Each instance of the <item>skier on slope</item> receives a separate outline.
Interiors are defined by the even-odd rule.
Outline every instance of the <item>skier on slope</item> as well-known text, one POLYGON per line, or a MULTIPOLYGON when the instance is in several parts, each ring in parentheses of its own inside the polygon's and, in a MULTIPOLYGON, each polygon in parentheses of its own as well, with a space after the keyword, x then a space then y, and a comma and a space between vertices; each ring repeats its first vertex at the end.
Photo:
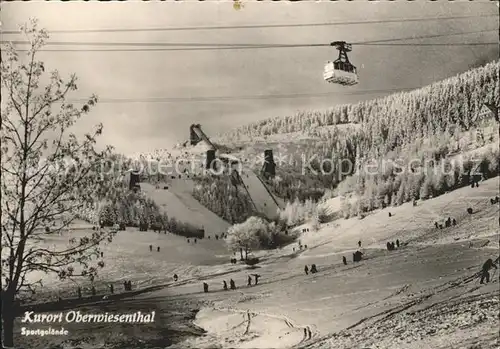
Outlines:
POLYGON ((494 267, 496 269, 498 269, 496 265, 490 257, 484 264, 483 264, 481 276, 480 284, 483 284, 484 279, 486 279, 486 283, 489 283, 490 279, 490 277, 489 270, 494 267))

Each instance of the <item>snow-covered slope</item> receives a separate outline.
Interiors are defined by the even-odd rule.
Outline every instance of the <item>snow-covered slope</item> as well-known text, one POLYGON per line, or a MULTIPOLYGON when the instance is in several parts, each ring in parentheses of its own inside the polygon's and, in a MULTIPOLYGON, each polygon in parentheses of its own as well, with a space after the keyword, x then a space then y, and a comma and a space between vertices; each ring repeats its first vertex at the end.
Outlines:
POLYGON ((155 186, 148 183, 141 183, 141 191, 145 193, 147 197, 151 198, 160 208, 165 210, 169 218, 175 218, 177 221, 191 224, 205 229, 205 236, 217 234, 227 231, 230 224, 202 205, 191 195, 193 186, 193 181, 186 179, 172 179, 167 183, 158 185, 160 189, 155 189, 155 186), (168 186, 168 189, 163 189, 164 186, 168 186))
POLYGON ((245 170, 241 175, 242 180, 244 185, 256 207, 257 211, 263 213, 267 217, 271 219, 278 216, 278 209, 282 208, 282 204, 270 193, 263 183, 254 172, 250 170, 245 170))

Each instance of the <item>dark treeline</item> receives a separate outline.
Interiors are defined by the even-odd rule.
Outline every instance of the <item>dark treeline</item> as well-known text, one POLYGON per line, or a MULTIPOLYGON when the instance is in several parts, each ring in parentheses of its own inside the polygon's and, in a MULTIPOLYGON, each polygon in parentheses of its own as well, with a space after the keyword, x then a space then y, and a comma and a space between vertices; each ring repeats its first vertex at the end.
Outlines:
POLYGON ((287 165, 276 169, 276 176, 275 178, 264 181, 273 194, 288 201, 292 202, 298 200, 302 202, 308 200, 318 201, 324 194, 325 188, 330 185, 333 176, 314 175, 310 173, 308 174, 303 174, 299 172, 292 166, 287 165))
POLYGON ((123 184, 122 190, 118 191, 116 196, 107 202, 102 202, 98 208, 94 207, 90 207, 81 211, 78 216, 82 219, 96 224, 101 223, 105 226, 111 227, 115 224, 124 224, 129 227, 140 227, 142 224, 151 230, 162 232, 169 232, 178 235, 188 237, 197 237, 201 238, 205 235, 201 229, 184 222, 180 222, 161 211, 157 204, 152 200, 146 197, 139 191, 130 191, 127 186, 123 184))
POLYGON ((343 202, 342 211, 345 218, 362 215, 373 210, 390 206, 396 206, 415 200, 424 200, 439 196, 453 190, 469 185, 475 180, 486 179, 498 176, 499 172, 500 153, 497 146, 492 146, 472 154, 467 154, 451 159, 445 158, 435 161, 428 166, 415 168, 413 172, 409 163, 415 159, 399 157, 396 159, 392 157, 386 157, 378 162, 380 171, 371 172, 361 171, 349 177, 338 186, 337 194, 344 195, 355 194, 354 202, 347 200, 343 202), (401 165, 405 165, 402 170, 390 165, 392 161, 397 162, 401 165))
MULTIPOLYGON (((201 204, 216 214, 232 224, 242 223, 252 216, 260 216, 255 210, 252 202, 247 192, 243 189, 242 184, 237 186, 233 185, 229 176, 206 176, 193 179, 196 184, 193 190, 193 197, 198 200, 201 204)), ((273 179, 264 181, 273 194, 292 202, 298 200, 301 202, 308 200, 319 201, 323 196, 325 191, 324 186, 320 179, 311 177, 310 175, 293 174, 289 172, 284 168, 277 170, 277 177, 273 179)))

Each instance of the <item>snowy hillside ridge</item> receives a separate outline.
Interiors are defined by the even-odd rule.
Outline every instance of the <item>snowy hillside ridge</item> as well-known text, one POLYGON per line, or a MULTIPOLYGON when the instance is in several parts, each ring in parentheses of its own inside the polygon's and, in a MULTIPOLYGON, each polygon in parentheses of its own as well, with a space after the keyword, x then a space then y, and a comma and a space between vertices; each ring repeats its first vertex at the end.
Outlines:
POLYGON ((200 156, 205 154, 208 149, 207 145, 201 142, 195 146, 186 145, 186 146, 179 145, 169 148, 154 149, 148 152, 140 152, 129 155, 129 159, 135 161, 158 161, 168 159, 174 159, 193 155, 200 156))
MULTIPOLYGON (((467 184, 465 179, 455 180, 451 188, 441 185, 441 177, 423 179, 418 176, 406 173, 402 175, 383 174, 377 178, 367 178, 362 174, 357 174, 355 169, 369 159, 381 160, 400 159, 406 163, 414 158, 422 160, 437 159, 441 163, 454 154, 465 154, 485 145, 498 141, 498 135, 490 130, 493 122, 484 111, 484 103, 500 105, 498 72, 500 65, 498 61, 459 75, 410 92, 401 92, 379 99, 331 108, 328 112, 300 113, 292 117, 270 119, 244 126, 236 130, 233 139, 218 138, 216 143, 224 145, 224 150, 218 149, 216 157, 227 154, 226 158, 239 159, 245 170, 259 171, 263 164, 263 154, 266 149, 274 149, 275 161, 284 156, 287 161, 277 166, 277 175, 285 179, 281 181, 271 181, 264 185, 251 185, 251 192, 248 196, 254 204, 254 209, 271 216, 271 211, 276 212, 276 204, 272 202, 272 194, 292 203, 298 197, 302 200, 321 197, 325 190, 339 187, 343 194, 358 192, 354 201, 332 202, 332 208, 325 211, 329 213, 339 212, 338 207, 340 203, 344 218, 389 205, 398 205, 416 198, 426 198, 429 194, 436 196, 467 184), (352 172, 345 172, 339 167, 331 167, 317 177, 318 167, 324 159, 330 160, 333 165, 346 162, 352 165, 352 172), (308 164, 304 167, 304 159, 311 159, 315 156, 318 160, 309 172, 308 164), (480 130, 485 136, 481 143, 475 135, 480 130), (356 185, 356 178, 368 182, 367 186, 356 185), (259 198, 269 189, 268 200, 259 198), (343 125, 337 125, 339 120, 349 122, 343 125)), ((186 169, 197 176, 203 172, 207 146, 203 141, 193 147, 185 141, 171 150, 161 149, 137 157, 139 162, 163 162, 174 165, 180 161, 191 161, 191 165, 175 167, 173 175, 184 175, 186 169)), ((229 208, 210 203, 209 197, 219 197, 222 192, 212 196, 208 195, 198 188, 197 197, 211 211, 229 217, 235 217, 229 208)), ((487 152, 481 155, 494 169, 497 153, 487 152)))
POLYGON ((222 134, 216 138, 228 140, 234 140, 244 136, 260 136, 309 130, 318 127, 338 124, 357 123, 369 124, 374 123, 384 115, 388 114, 386 119, 400 118, 418 120, 415 124, 416 127, 425 127, 426 123, 436 122, 436 125, 443 125, 444 130, 448 124, 462 123, 466 126, 469 121, 478 115, 483 101, 487 101, 495 105, 500 105, 498 81, 499 77, 500 61, 495 61, 480 67, 412 91, 395 93, 385 97, 353 104, 338 105, 322 111, 301 111, 291 116, 279 116, 251 123, 222 134), (467 100, 467 106, 462 105, 463 100, 467 100))

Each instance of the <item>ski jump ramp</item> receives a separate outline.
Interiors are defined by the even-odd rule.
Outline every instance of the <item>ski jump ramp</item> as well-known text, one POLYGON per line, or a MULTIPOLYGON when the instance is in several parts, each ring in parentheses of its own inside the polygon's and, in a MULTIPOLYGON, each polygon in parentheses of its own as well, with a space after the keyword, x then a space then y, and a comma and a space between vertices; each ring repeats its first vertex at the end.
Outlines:
POLYGON ((204 206, 192 196, 193 182, 185 179, 176 179, 160 185, 158 190, 154 185, 147 183, 140 183, 141 190, 146 196, 154 201, 159 207, 161 211, 165 212, 169 218, 175 218, 178 222, 187 223, 205 229, 205 237, 223 233, 227 231, 231 224, 215 214, 204 206), (162 189, 166 184, 170 188, 162 189))
POLYGON ((216 148, 214 145, 202 130, 200 126, 197 126, 193 127, 193 130, 199 138, 203 141, 209 146, 213 149, 217 149, 216 148))
POLYGON ((240 175, 241 180, 244 187, 251 199, 254 205, 254 208, 259 212, 263 214, 270 219, 273 219, 279 216, 279 209, 283 209, 283 204, 280 199, 276 198, 269 190, 260 178, 251 170, 245 168, 240 175))

